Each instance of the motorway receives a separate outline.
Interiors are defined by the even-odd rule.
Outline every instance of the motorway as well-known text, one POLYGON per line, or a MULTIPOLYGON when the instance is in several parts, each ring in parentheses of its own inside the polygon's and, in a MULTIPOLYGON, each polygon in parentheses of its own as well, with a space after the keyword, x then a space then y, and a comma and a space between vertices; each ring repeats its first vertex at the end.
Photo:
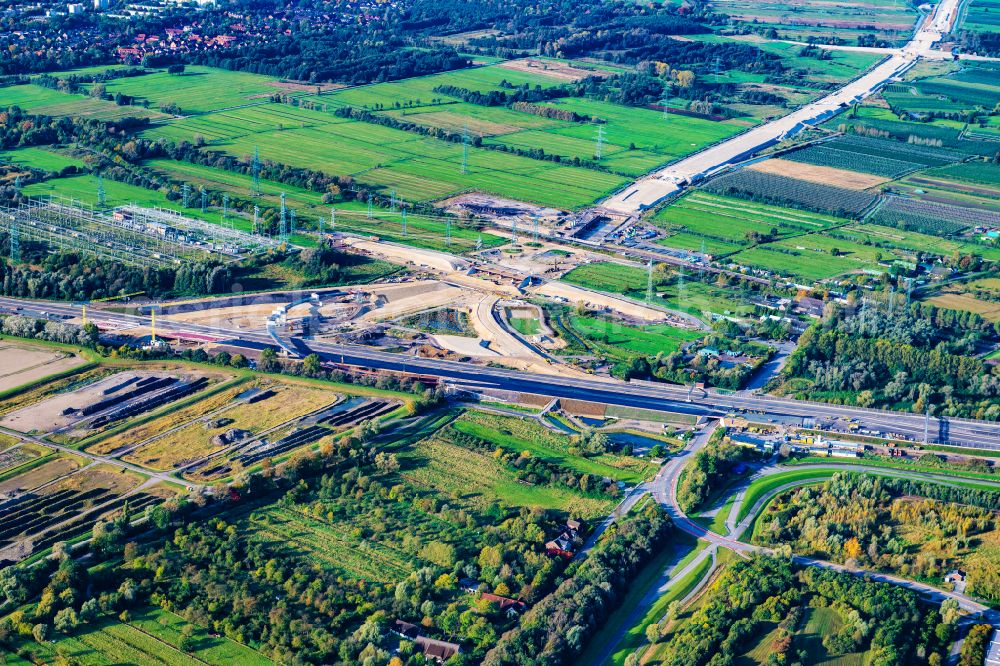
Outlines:
POLYGON ((613 211, 628 214, 639 213, 680 190, 685 186, 719 171, 758 151, 793 135, 815 123, 824 121, 842 110, 874 93, 891 80, 903 74, 921 58, 939 58, 933 47, 950 28, 957 14, 961 0, 941 0, 933 14, 924 21, 907 44, 860 77, 846 84, 841 88, 782 117, 744 132, 730 139, 705 149, 636 181, 604 201, 600 206, 613 211))
MULTIPOLYGON (((414 357, 366 347, 307 341, 308 348, 326 361, 365 368, 422 374, 439 378, 458 388, 502 390, 597 402, 620 406, 668 411, 704 417, 717 417, 741 409, 784 420, 827 418, 857 419, 864 427, 905 435, 918 442, 924 439, 925 417, 921 415, 824 404, 761 395, 729 394, 714 391, 698 392, 689 399, 688 387, 672 385, 630 384, 597 377, 591 379, 539 374, 452 361, 414 357)), ((1000 423, 962 419, 931 417, 928 421, 928 442, 985 449, 1000 450, 1000 423)), ((222 327, 170 321, 169 316, 157 316, 158 331, 194 334, 231 345, 259 349, 263 346, 273 346, 273 340, 264 332, 238 331, 222 327)), ((30 316, 77 317, 80 309, 70 304, 0 298, 0 306, 30 316)), ((150 326, 149 316, 100 311, 91 313, 91 321, 113 328, 150 326)), ((304 342, 295 339, 296 347, 304 342)))

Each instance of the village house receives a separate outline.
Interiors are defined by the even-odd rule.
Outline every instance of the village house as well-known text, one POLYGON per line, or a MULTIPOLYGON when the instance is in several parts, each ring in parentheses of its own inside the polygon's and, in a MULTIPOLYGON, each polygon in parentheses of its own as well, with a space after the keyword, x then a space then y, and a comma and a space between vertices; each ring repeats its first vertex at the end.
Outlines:
POLYGON ((442 663, 461 651, 461 646, 455 643, 420 636, 415 639, 416 646, 423 652, 424 656, 437 662, 442 663))
POLYGON ((508 618, 514 618, 527 609, 527 605, 521 601, 490 593, 483 593, 480 598, 491 603, 497 603, 500 611, 505 613, 508 618))
POLYGON ((552 556, 573 557, 575 550, 575 541, 578 537, 583 524, 579 521, 574 519, 567 520, 563 530, 559 535, 545 544, 547 554, 552 556))

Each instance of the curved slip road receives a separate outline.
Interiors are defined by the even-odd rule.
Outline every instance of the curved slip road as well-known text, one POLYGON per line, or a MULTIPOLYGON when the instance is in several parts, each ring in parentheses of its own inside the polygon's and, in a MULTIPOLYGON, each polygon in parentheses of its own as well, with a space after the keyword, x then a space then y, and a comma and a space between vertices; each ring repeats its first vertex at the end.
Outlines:
MULTIPOLYGON (((857 420, 866 427, 905 435, 914 441, 922 441, 925 430, 925 416, 915 414, 842 406, 761 395, 730 394, 710 391, 689 400, 690 388, 676 385, 629 384, 596 377, 592 379, 547 375, 457 362, 406 356, 369 347, 338 344, 292 339, 305 350, 317 353, 326 361, 378 370, 386 370, 434 376, 460 388, 496 389, 665 411, 704 417, 719 417, 738 409, 786 419, 844 418, 857 420)), ((965 419, 932 417, 929 421, 930 442, 1000 451, 1000 423, 965 419)), ((199 336, 233 346, 255 349, 274 345, 267 333, 239 331, 219 326, 174 322, 164 314, 157 318, 157 330, 199 336)), ((70 304, 0 297, 0 306, 30 316, 70 318, 79 316, 79 309, 70 304)), ((92 321, 115 327, 150 326, 149 316, 100 311, 89 316, 92 321)))

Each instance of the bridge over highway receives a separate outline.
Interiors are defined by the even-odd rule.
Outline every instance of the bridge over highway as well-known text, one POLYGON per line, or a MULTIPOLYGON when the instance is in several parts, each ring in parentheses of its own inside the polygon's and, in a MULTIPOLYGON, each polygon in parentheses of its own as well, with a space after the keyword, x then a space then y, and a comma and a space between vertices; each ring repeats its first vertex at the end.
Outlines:
MULTIPOLYGON (((855 418, 865 427, 906 435, 915 441, 922 441, 927 427, 930 442, 1000 451, 1000 423, 957 418, 931 417, 926 421, 924 415, 834 405, 761 395, 729 394, 710 390, 689 400, 688 387, 669 385, 629 384, 599 377, 583 378, 540 374, 437 359, 414 357, 366 347, 290 339, 299 355, 312 351, 327 361, 372 369, 421 374, 437 377, 459 387, 502 390, 598 402, 614 405, 670 411, 708 417, 724 415, 734 410, 743 409, 782 419, 855 418)), ((171 321, 166 315, 157 318, 157 328, 163 332, 209 335, 231 345, 259 349, 263 346, 275 346, 267 332, 245 332, 214 326, 171 321)), ((70 318, 78 316, 78 309, 70 304, 6 298, 0 298, 0 306, 31 316, 70 318)), ((93 322, 121 328, 150 325, 149 316, 101 311, 91 316, 93 322)))

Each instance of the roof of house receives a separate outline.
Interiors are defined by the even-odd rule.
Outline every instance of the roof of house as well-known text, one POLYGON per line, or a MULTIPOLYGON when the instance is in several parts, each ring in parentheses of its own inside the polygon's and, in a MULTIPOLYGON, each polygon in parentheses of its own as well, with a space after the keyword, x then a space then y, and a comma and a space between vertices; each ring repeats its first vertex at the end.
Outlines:
POLYGON ((457 644, 421 636, 418 636, 415 641, 426 656, 442 661, 446 660, 461 651, 461 646, 457 644))
POLYGON ((419 636, 420 632, 420 627, 414 624, 398 619, 394 622, 393 629, 395 632, 411 638, 415 638, 419 636))
POLYGON ((524 602, 490 593, 482 593, 481 598, 490 602, 495 602, 499 604, 501 611, 511 607, 520 609, 525 607, 524 602))

